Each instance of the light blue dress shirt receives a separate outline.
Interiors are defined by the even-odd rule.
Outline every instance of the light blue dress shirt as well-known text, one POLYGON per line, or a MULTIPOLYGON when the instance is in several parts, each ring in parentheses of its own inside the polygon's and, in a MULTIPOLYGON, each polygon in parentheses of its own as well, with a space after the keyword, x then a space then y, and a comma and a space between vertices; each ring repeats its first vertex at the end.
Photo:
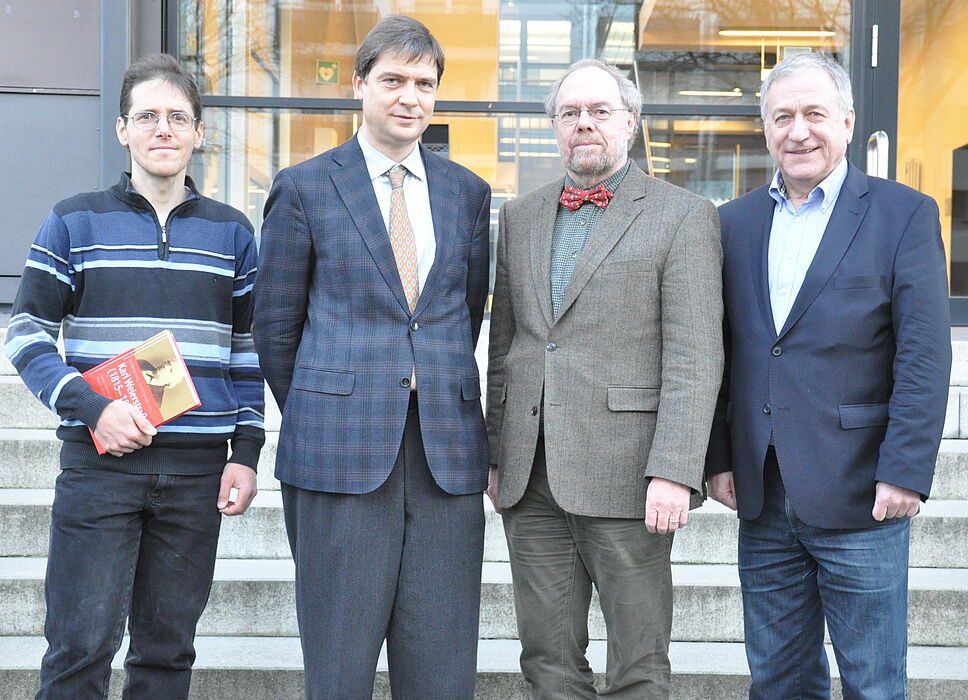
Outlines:
POLYGON ((796 208, 787 197, 781 174, 777 170, 769 189, 770 196, 776 201, 769 242, 768 259, 769 291, 775 330, 779 333, 787 319, 824 234, 848 171, 847 160, 843 159, 833 171, 810 192, 806 201, 796 208))

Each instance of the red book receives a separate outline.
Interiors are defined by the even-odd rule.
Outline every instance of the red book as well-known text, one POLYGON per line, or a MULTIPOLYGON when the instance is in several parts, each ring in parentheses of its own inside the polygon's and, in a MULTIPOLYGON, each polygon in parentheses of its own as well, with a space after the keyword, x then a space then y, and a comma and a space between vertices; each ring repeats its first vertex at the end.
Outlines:
MULTIPOLYGON (((186 365, 171 331, 165 330, 135 347, 108 360, 82 374, 97 393, 111 399, 119 399, 136 406, 154 426, 161 425, 201 405, 199 398, 186 365)), ((107 452, 90 430, 93 441, 100 455, 107 452)))

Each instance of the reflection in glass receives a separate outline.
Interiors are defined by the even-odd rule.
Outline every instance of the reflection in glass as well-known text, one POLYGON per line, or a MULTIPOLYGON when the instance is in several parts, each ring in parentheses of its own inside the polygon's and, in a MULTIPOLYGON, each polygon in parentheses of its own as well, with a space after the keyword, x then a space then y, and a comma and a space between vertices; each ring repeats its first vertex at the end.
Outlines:
POLYGON ((968 40, 968 4, 960 0, 903 0, 901 4, 901 22, 898 112, 897 180, 933 197, 939 206, 943 237, 949 249, 951 296, 968 296, 968 120, 968 56, 965 51, 968 40))
POLYGON ((284 97, 351 98, 355 54, 361 41, 382 15, 394 13, 408 14, 424 22, 445 48, 447 63, 438 99, 459 100, 492 100, 496 98, 498 51, 498 7, 483 0, 473 0, 455 5, 448 0, 421 0, 416 3, 337 3, 321 0, 180 0, 179 60, 192 71, 204 94, 284 97))
POLYGON ((759 119, 750 117, 726 118, 700 117, 678 118, 656 118, 647 116, 648 154, 643 156, 641 165, 647 171, 650 160, 654 176, 708 198, 718 205, 742 195, 770 181, 773 174, 773 162, 767 151, 759 119))
POLYGON ((456 4, 448 0, 335 3, 319 0, 180 0, 179 59, 193 69, 204 94, 336 98, 352 98, 351 78, 356 49, 369 29, 385 14, 400 12, 421 19, 442 43, 448 62, 438 99, 479 101, 504 100, 541 101, 567 64, 592 56, 626 69, 641 88, 646 102, 678 104, 755 104, 763 75, 782 57, 798 51, 825 50, 849 65, 850 0, 650 0, 643 2, 606 2, 583 0, 467 0, 456 4))

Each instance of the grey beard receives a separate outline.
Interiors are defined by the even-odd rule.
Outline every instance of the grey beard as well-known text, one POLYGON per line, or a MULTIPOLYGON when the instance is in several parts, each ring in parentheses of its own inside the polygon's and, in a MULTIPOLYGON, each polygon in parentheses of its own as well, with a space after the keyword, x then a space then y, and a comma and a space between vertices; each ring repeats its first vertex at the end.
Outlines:
POLYGON ((597 184, 603 180, 602 176, 616 166, 619 160, 610 158, 610 154, 606 150, 590 162, 585 158, 580 163, 573 153, 563 160, 566 169, 577 185, 586 187, 597 184))

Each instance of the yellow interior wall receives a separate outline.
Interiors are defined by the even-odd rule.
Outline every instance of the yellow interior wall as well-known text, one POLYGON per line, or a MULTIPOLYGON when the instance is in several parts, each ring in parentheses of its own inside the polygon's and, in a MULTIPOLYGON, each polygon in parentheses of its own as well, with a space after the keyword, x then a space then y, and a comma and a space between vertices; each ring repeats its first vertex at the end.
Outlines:
POLYGON ((897 181, 918 187, 915 173, 920 165, 920 191, 936 199, 941 213, 942 232, 949 261, 951 238, 952 150, 968 144, 968 55, 965 48, 968 43, 968 2, 939 2, 933 0, 902 0, 902 11, 899 84, 897 181))
MULTIPOLYGON (((375 7, 360 4, 344 10, 334 10, 332 5, 312 5, 283 11, 280 24, 280 41, 284 58, 282 94, 286 96, 342 98, 352 97, 351 75, 358 45, 382 15, 375 7), (317 59, 339 62, 338 84, 317 84, 315 77, 317 59)), ((435 11, 413 11, 391 6, 390 12, 402 11, 422 21, 443 46, 446 58, 445 69, 437 100, 491 101, 498 97, 498 5, 488 0, 472 0, 464 3, 426 3, 435 11)), ((433 122, 450 124, 451 158, 472 170, 486 180, 494 176, 497 165, 497 124, 494 118, 438 117, 433 122)), ((347 140, 353 133, 352 122, 342 116, 306 115, 292 119, 284 143, 288 144, 292 162, 299 162, 319 151, 321 129, 331 129, 337 143, 347 140)))

